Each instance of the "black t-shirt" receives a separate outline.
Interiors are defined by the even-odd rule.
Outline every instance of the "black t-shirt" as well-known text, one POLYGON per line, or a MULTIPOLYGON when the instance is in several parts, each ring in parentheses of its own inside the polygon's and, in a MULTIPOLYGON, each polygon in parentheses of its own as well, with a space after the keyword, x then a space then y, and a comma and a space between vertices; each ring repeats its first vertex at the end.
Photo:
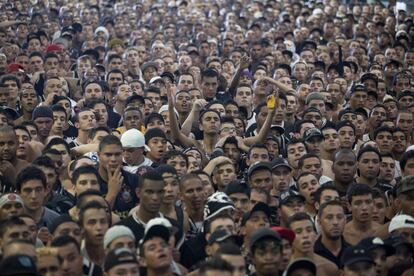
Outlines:
POLYGON ((330 251, 323 245, 321 241, 321 237, 319 237, 315 243, 314 248, 314 252, 319 255, 325 258, 334 263, 340 268, 341 266, 341 258, 346 248, 347 248, 351 245, 346 242, 342 236, 341 240, 342 242, 341 246, 341 249, 338 255, 338 256, 333 255, 331 251, 330 251))
POLYGON ((180 249, 181 257, 181 264, 187 268, 188 269, 190 269, 195 265, 201 261, 205 260, 207 256, 205 249, 207 242, 205 239, 203 231, 202 233, 198 233, 195 237, 190 239, 185 242, 184 243, 180 249))
MULTIPOLYGON (((124 182, 123 183, 120 191, 117 196, 115 200, 114 207, 111 209, 122 218, 124 218, 128 216, 130 210, 138 204, 139 200, 136 194, 136 190, 139 185, 139 180, 137 175, 129 173, 129 172, 122 170, 122 174, 124 178, 124 182)), ((103 194, 107 195, 108 189, 108 183, 101 179, 101 187, 103 194)))

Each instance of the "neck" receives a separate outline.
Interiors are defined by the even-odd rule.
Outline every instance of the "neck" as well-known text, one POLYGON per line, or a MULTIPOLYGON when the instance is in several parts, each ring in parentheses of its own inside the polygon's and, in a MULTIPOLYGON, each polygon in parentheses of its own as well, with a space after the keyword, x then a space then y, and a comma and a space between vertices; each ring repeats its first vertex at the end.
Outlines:
POLYGON ((307 202, 305 204, 305 211, 309 214, 313 216, 316 215, 316 210, 314 204, 311 204, 307 202))
POLYGON ((30 120, 32 119, 32 115, 33 109, 31 112, 24 109, 23 110, 23 118, 26 120, 30 120))
POLYGON ((321 149, 320 153, 321 159, 330 160, 332 161, 333 159, 333 152, 327 151, 323 149, 321 149))
POLYGON ((80 143, 85 144, 87 144, 88 136, 88 131, 82 130, 79 129, 77 139, 80 143))
POLYGON ((125 105, 124 102, 122 102, 118 100, 115 102, 114 109, 115 111, 120 114, 123 114, 124 112, 125 105))
POLYGON ((99 166, 99 174, 102 179, 107 182, 108 180, 108 174, 107 170, 103 167, 101 166, 99 166))
POLYGON ((372 229, 372 221, 364 222, 360 222, 354 219, 353 218, 352 223, 354 227, 354 228, 361 232, 365 232, 372 229))
POLYGON ((297 250, 293 250, 292 258, 290 259, 294 260, 300 258, 307 258, 311 260, 313 260, 314 256, 314 254, 313 250, 311 250, 308 252, 300 252, 297 250))
POLYGON ((289 123, 293 123, 295 122, 295 118, 293 113, 288 113, 290 114, 286 114, 285 119, 285 121, 289 123))
POLYGON ((150 213, 146 211, 140 206, 139 206, 136 212, 137 217, 143 222, 146 223, 150 220, 158 216, 159 212, 155 213, 150 213))
POLYGON ((207 153, 211 153, 213 152, 218 139, 218 134, 210 135, 209 135, 204 132, 204 139, 203 137, 204 148, 207 153))
POLYGON ((172 276, 173 274, 170 266, 163 268, 154 270, 150 269, 147 268, 147 275, 150 276, 172 276))
POLYGON ((194 221, 203 221, 203 217, 204 213, 203 209, 186 208, 186 212, 188 213, 189 218, 190 218, 194 221))
POLYGON ((169 214, 175 211, 174 206, 174 202, 170 202, 172 203, 164 204, 164 203, 161 205, 160 212, 164 214, 165 216, 165 214, 169 214))
POLYGON ((145 158, 144 155, 139 156, 136 161, 137 162, 127 163, 127 164, 131 166, 135 166, 139 165, 143 163, 145 158))
POLYGON ((368 179, 364 177, 360 177, 362 176, 358 177, 356 182, 358 183, 365 184, 371 187, 371 188, 375 186, 377 182, 376 178, 372 179, 368 179))
POLYGON ((98 244, 100 245, 89 243, 86 239, 85 241, 85 247, 89 257, 92 262, 97 265, 100 266, 103 264, 105 253, 103 249, 103 244, 98 244))
POLYGON ((352 183, 344 183, 335 179, 334 182, 337 189, 341 192, 342 192, 346 193, 349 185, 350 184, 352 183))
POLYGON ((322 234, 321 237, 321 241, 324 246, 332 253, 338 252, 341 250, 342 246, 342 237, 338 239, 330 239, 325 235, 322 234))
POLYGON ((34 219, 36 223, 40 221, 41 218, 43 213, 44 207, 40 207, 42 208, 39 208, 35 210, 25 208, 25 213, 29 215, 34 219))

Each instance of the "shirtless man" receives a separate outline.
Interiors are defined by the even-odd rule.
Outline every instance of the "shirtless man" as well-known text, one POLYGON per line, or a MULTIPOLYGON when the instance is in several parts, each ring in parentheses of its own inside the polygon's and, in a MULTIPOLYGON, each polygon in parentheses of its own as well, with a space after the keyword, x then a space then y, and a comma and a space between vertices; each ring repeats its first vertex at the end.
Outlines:
POLYGON ((364 238, 374 236, 375 229, 381 226, 372 220, 373 199, 372 190, 368 185, 364 184, 357 184, 352 187, 349 191, 347 196, 349 201, 350 207, 352 214, 352 220, 346 224, 344 232, 345 241, 352 245, 355 245, 364 238))
POLYGON ((295 234, 295 238, 292 245, 292 251, 291 262, 297 259, 302 258, 307 258, 311 260, 316 264, 317 268, 317 274, 322 276, 327 275, 334 275, 339 271, 336 265, 330 261, 314 253, 314 246, 317 236, 314 225, 310 217, 306 213, 300 212, 290 217, 288 221, 289 227, 295 234))
POLYGON ((15 131, 12 127, 8 126, 4 126, 0 128, 0 174, 7 178, 11 183, 15 183, 15 179, 19 172, 30 164, 26 161, 17 158, 16 153, 18 145, 18 140, 15 131))

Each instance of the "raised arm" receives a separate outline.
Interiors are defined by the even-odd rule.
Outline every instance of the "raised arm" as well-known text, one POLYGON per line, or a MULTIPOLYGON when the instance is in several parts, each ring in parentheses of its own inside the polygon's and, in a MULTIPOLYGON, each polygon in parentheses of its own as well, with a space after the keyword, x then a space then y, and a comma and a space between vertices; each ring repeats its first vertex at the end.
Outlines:
POLYGON ((249 67, 251 60, 246 54, 242 56, 240 62, 234 75, 230 83, 230 85, 228 91, 234 91, 237 87, 239 82, 240 76, 243 71, 249 67))
MULTIPOLYGON (((265 139, 268 132, 270 130, 274 115, 276 110, 274 106, 270 107, 268 104, 268 113, 265 121, 263 125, 258 134, 259 135, 244 138, 243 141, 245 145, 250 146, 264 140, 265 139)), ((275 94, 276 100, 277 101, 278 100, 277 96, 275 94)))
POLYGON ((196 146, 195 140, 191 139, 185 135, 180 131, 178 123, 175 112, 174 111, 174 105, 172 93, 172 87, 168 85, 167 87, 168 107, 169 117, 170 121, 171 133, 172 138, 176 141, 179 141, 183 146, 188 147, 196 146))
POLYGON ((277 87, 280 91, 280 92, 285 93, 290 91, 294 91, 294 89, 284 84, 279 81, 269 77, 263 77, 262 79, 263 81, 267 81, 271 83, 273 85, 277 87))
POLYGON ((219 156, 211 160, 210 161, 205 167, 203 170, 206 173, 211 176, 215 168, 221 164, 227 162, 234 163, 227 157, 223 156, 219 156))
POLYGON ((189 115, 188 116, 184 122, 181 129, 181 133, 187 136, 190 134, 194 121, 196 121, 199 117, 200 112, 203 107, 207 105, 207 101, 203 99, 197 99, 194 103, 189 115))

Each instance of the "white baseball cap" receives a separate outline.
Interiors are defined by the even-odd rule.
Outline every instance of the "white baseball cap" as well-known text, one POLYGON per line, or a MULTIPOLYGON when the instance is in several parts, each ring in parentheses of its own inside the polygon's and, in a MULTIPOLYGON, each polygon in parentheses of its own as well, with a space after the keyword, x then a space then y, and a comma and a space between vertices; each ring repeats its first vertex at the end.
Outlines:
POLYGON ((144 147, 146 151, 150 151, 150 148, 146 145, 144 136, 141 132, 136 129, 129 129, 123 133, 120 140, 123 148, 139 148, 144 147))
POLYGON ((401 214, 403 215, 398 215, 394 217, 393 218, 390 223, 389 226, 388 231, 389 229, 389 233, 391 233, 396 230, 403 228, 409 228, 414 229, 414 219, 412 216, 401 214))

